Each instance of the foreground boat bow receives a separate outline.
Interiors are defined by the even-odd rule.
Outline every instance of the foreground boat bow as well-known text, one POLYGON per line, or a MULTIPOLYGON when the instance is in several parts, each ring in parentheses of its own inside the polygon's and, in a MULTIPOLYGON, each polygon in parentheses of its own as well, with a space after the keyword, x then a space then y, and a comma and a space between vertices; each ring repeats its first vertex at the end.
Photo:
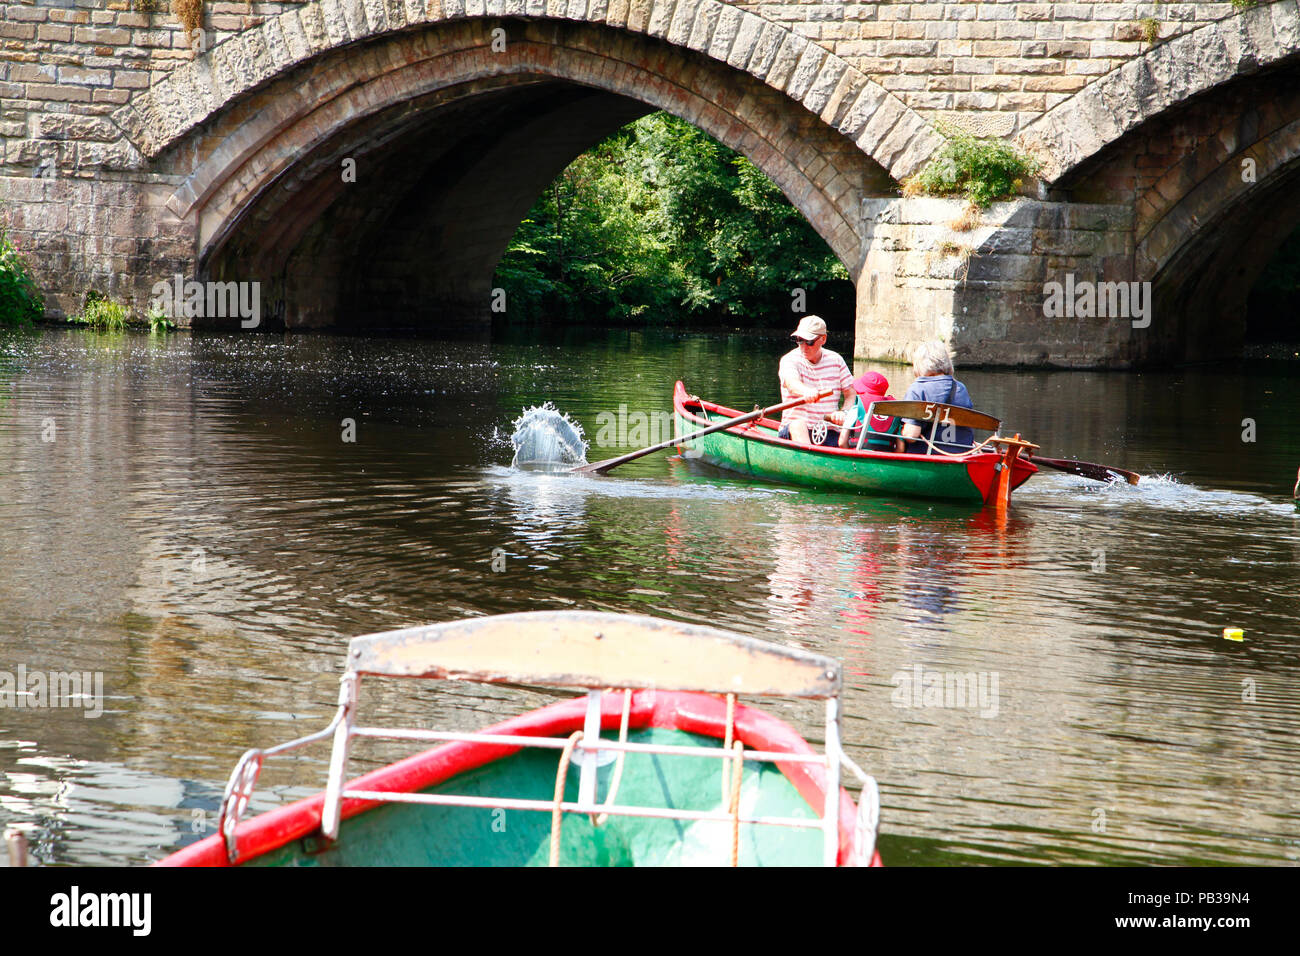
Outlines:
POLYGON ((839 748, 840 666, 834 660, 710 628, 641 617, 589 612, 534 612, 407 629, 352 640, 335 717, 323 731, 265 751, 248 751, 232 774, 222 806, 219 833, 161 860, 161 865, 455 865, 880 864, 875 848, 879 804, 876 786, 839 748), (436 678, 586 688, 587 696, 551 705, 475 733, 356 726, 357 695, 363 676, 436 678), (328 738, 334 742, 326 791, 240 824, 265 758, 328 738), (821 699, 826 707, 825 751, 819 754, 785 722, 736 701, 736 694, 821 699), (378 737, 444 744, 344 784, 351 747, 355 740, 378 737), (841 768, 848 768, 864 784, 859 807, 839 784, 841 768))

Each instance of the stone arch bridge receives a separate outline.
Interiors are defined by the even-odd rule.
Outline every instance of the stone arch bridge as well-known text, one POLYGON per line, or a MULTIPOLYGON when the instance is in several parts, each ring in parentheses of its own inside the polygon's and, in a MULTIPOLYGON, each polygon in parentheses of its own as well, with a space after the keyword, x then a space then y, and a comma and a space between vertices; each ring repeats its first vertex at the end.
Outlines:
POLYGON ((1242 9, 1227 3, 821 2, 690 0, 322 0, 206 3, 201 31, 189 33, 154 0, 3 0, 0 21, 0 216, 36 269, 54 313, 75 310, 89 287, 144 305, 159 280, 258 281, 268 325, 378 327, 486 320, 495 264, 536 195, 575 157, 624 124, 656 108, 675 113, 747 156, 783 190, 846 266, 857 287, 856 356, 900 359, 921 338, 949 338, 969 363, 1116 366, 1230 356, 1245 336, 1246 297, 1266 262, 1300 222, 1300 13, 1296 0, 1261 1, 1242 9), (1042 160, 1042 177, 972 221, 957 200, 901 196, 900 185, 932 158, 954 127, 1013 141, 1042 160))

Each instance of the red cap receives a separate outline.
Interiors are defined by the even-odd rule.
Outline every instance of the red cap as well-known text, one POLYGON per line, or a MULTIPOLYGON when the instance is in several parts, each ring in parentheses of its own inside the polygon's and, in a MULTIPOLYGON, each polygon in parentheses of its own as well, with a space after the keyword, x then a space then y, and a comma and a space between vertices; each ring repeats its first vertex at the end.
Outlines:
POLYGON ((858 395, 882 398, 886 395, 889 386, 886 378, 878 372, 870 371, 865 373, 853 382, 853 386, 858 395))
MULTIPOLYGON (((892 397, 887 395, 888 387, 888 380, 879 372, 869 371, 853 381, 853 387, 859 396, 864 408, 869 408, 874 401, 883 400, 892 400, 892 397)), ((872 415, 871 429, 878 432, 888 432, 892 426, 893 420, 892 416, 872 415)))

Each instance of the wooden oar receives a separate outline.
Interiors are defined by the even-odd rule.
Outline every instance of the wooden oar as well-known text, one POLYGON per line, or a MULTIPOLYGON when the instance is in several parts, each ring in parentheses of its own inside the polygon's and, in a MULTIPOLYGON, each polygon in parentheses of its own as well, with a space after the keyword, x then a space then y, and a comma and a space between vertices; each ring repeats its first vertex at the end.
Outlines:
POLYGON ((1139 484, 1140 474, 1111 466, 1087 462, 1030 456, 1028 460, 1035 464, 1059 470, 1094 480, 1106 482, 1121 478, 1134 485, 1139 484))
POLYGON ((639 450, 617 457, 576 467, 570 470, 581 473, 604 474, 613 468, 657 451, 676 445, 749 421, 833 395, 837 392, 832 389, 810 397, 790 401, 763 409, 759 409, 715 424, 707 428, 673 438, 639 450))

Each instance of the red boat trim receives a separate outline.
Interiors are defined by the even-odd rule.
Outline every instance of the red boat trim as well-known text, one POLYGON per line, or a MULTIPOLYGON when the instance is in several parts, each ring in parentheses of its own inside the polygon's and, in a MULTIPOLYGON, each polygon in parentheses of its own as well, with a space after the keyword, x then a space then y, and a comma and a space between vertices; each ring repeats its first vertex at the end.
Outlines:
MULTIPOLYGON (((405 792, 418 792, 520 751, 521 747, 477 742, 452 742, 400 761, 349 782, 345 788, 405 792)), ((634 692, 628 726, 676 729, 721 739, 725 737, 725 701, 707 694, 645 690, 634 692)), ((241 862, 245 862, 319 831, 324 792, 257 816, 240 825, 236 833, 241 862)), ((735 711, 735 737, 750 749, 804 753, 815 752, 790 725, 757 709, 737 704, 735 711)), ((532 736, 566 736, 583 726, 586 708, 585 696, 551 705, 489 727, 483 732, 532 736)), ((222 837, 218 833, 182 849, 153 864, 157 866, 229 866, 222 837)), ((800 763, 777 764, 798 792, 820 816, 824 804, 825 772, 820 766, 800 763)), ((841 787, 838 863, 845 864, 851 851, 855 812, 851 796, 841 787)), ((622 696, 608 693, 602 699, 602 729, 617 731, 621 723, 622 696)), ((379 806, 379 801, 349 799, 342 803, 343 820, 379 806)), ((870 865, 882 865, 877 851, 870 865)))

